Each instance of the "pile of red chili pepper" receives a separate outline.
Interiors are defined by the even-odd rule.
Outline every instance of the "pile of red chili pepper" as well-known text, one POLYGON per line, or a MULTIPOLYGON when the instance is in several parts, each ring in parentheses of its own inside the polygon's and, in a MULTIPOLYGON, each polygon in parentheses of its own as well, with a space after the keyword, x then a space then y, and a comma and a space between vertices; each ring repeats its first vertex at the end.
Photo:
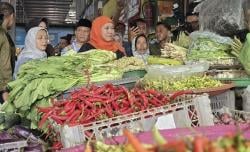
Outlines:
POLYGON ((107 84, 103 86, 97 86, 93 85, 88 88, 84 87, 75 91, 71 93, 69 98, 55 101, 53 101, 53 106, 44 108, 38 106, 38 111, 42 114, 42 118, 39 123, 39 127, 43 127, 42 126, 49 117, 58 124, 67 124, 70 126, 72 126, 80 124, 84 124, 96 121, 113 117, 127 114, 165 105, 171 101, 169 97, 158 92, 153 90, 144 90, 136 88, 129 91, 125 86, 115 86, 111 84, 107 84))

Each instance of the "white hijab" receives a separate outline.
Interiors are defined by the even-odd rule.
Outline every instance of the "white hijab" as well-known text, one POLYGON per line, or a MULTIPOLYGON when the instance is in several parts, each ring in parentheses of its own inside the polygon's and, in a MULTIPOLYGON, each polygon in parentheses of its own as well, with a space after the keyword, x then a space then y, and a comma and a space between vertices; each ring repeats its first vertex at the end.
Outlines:
POLYGON ((34 27, 30 29, 27 34, 25 38, 25 44, 24 49, 23 49, 18 57, 18 59, 24 58, 39 59, 47 57, 47 55, 45 51, 39 50, 36 46, 36 36, 38 32, 38 31, 43 30, 45 30, 47 33, 47 30, 41 27, 34 27))
POLYGON ((21 65, 30 60, 36 59, 40 59, 48 57, 47 56, 46 52, 38 49, 36 46, 36 36, 39 30, 45 30, 47 33, 47 30, 41 27, 34 27, 29 30, 25 38, 25 44, 24 48, 21 52, 16 63, 14 72, 13 77, 14 75, 14 79, 16 79, 17 74, 21 65))

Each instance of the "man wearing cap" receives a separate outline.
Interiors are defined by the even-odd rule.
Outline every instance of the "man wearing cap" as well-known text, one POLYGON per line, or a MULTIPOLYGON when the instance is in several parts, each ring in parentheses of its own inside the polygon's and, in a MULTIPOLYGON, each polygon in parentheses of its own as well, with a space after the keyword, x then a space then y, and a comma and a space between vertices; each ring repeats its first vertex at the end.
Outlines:
POLYGON ((80 19, 77 24, 75 28, 75 40, 72 41, 71 45, 68 46, 62 50, 61 55, 65 55, 74 54, 78 52, 82 45, 89 41, 90 34, 90 30, 92 25, 91 21, 87 19, 80 19))

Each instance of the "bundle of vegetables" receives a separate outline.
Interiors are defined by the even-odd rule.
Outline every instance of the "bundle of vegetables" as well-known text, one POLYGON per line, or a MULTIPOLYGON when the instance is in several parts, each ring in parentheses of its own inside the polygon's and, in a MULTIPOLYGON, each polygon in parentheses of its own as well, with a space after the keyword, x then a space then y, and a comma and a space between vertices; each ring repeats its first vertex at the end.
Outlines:
POLYGON ((12 127, 17 124, 20 124, 21 122, 21 116, 19 114, 7 113, 1 112, 0 115, 0 130, 8 129, 12 127))
POLYGON ((174 59, 170 59, 159 57, 153 56, 149 56, 147 59, 147 63, 151 65, 151 64, 166 65, 182 65, 183 63, 184 62, 174 59))
POLYGON ((152 78, 144 77, 142 83, 146 90, 147 89, 153 89, 164 92, 174 91, 181 90, 192 90, 209 88, 222 86, 222 84, 220 81, 216 80, 213 79, 207 76, 190 76, 185 78, 179 79, 161 78, 152 78))
POLYGON ((181 61, 185 61, 186 59, 186 57, 187 49, 176 45, 171 43, 166 43, 164 47, 165 48, 161 50, 161 56, 167 58, 176 59, 181 61))
POLYGON ((231 50, 230 44, 231 46, 232 41, 231 39, 226 37, 222 37, 213 33, 207 32, 200 32, 202 33, 197 32, 190 36, 193 38, 192 44, 189 49, 189 53, 187 55, 188 60, 207 60, 209 61, 233 57, 229 54, 231 50))
POLYGON ((51 106, 49 99, 53 96, 58 94, 75 86, 81 85, 90 82, 96 82, 100 81, 117 79, 122 77, 122 72, 110 66, 104 64, 115 59, 115 54, 109 51, 97 50, 93 50, 86 53, 78 54, 72 56, 58 57, 52 57, 45 60, 37 60, 28 62, 22 66, 16 80, 8 84, 10 92, 9 97, 7 102, 5 102, 1 108, 1 110, 10 113, 19 113, 25 118, 31 120, 31 128, 37 128, 37 124, 40 119, 40 116, 37 112, 37 106, 44 107, 51 106))
POLYGON ((132 71, 136 70, 145 69, 145 65, 144 61, 135 57, 123 57, 123 58, 110 62, 110 64, 120 69, 125 72, 132 71))
MULTIPOLYGON (((227 135, 220 137, 216 139, 210 139, 205 136, 201 135, 190 137, 183 137, 182 139, 178 139, 171 141, 167 141, 161 134, 157 129, 153 129, 152 134, 155 144, 145 144, 139 141, 136 135, 130 132, 129 130, 125 129, 123 132, 125 137, 127 138, 127 142, 123 144, 109 145, 104 143, 100 141, 89 142, 85 147, 85 152, 95 151, 98 152, 105 152, 109 151, 118 152, 250 152, 250 141, 244 137, 241 132, 235 133, 230 133, 227 135)), ((76 150, 76 152, 81 152, 77 150, 84 147, 82 146, 78 146, 77 149, 72 148, 63 150, 63 152, 68 152, 76 150)))
POLYGON ((191 40, 189 36, 187 35, 186 35, 182 30, 178 36, 177 40, 173 42, 173 44, 184 48, 188 49, 191 42, 191 40))
POLYGON ((38 107, 38 111, 42 114, 42 118, 39 123, 39 127, 43 127, 46 121, 50 118, 60 125, 65 124, 72 126, 80 124, 90 123, 96 121, 122 115, 144 110, 154 107, 158 107, 169 103, 169 98, 166 96, 153 90, 142 90, 135 88, 130 91, 123 86, 115 86, 111 84, 107 84, 101 87, 93 85, 89 88, 84 87, 71 93, 69 99, 53 102, 52 106, 44 108, 45 107, 38 107))
POLYGON ((21 126, 15 126, 11 128, 10 129, 9 127, 7 131, 1 131, 0 134, 0 142, 1 144, 14 142, 21 141, 27 141, 27 146, 22 149, 26 152, 32 152, 36 151, 39 152, 46 151, 47 147, 47 145, 44 141, 37 137, 28 129, 21 126))
POLYGON ((242 46, 241 42, 237 39, 235 37, 234 42, 232 45, 232 54, 236 56, 239 60, 243 66, 249 76, 250 74, 250 50, 249 52, 250 48, 250 33, 248 33, 246 39, 246 41, 243 46, 242 46))

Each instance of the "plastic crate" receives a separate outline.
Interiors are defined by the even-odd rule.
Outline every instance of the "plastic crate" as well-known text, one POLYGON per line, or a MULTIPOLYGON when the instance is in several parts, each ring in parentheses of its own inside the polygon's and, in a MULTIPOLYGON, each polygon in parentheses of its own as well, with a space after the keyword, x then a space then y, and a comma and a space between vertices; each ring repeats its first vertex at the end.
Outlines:
POLYGON ((229 90, 225 92, 218 95, 212 96, 209 97, 211 102, 211 108, 214 114, 215 113, 219 111, 225 106, 231 108, 231 109, 235 109, 235 92, 233 90, 229 90))
POLYGON ((27 141, 13 141, 15 142, 0 143, 0 151, 3 152, 20 152, 24 151, 22 149, 27 146, 27 141))
POLYGON ((249 124, 250 122, 250 112, 245 111, 241 110, 237 110, 226 107, 223 107, 219 113, 221 114, 225 114, 225 113, 229 114, 234 121, 235 123, 242 124, 249 124))
POLYGON ((71 147, 80 144, 89 139, 93 137, 99 140, 110 137, 122 135, 123 128, 128 128, 134 132, 148 131, 152 129, 156 122, 158 117, 166 115, 172 113, 174 117, 176 127, 190 127, 205 126, 214 125, 213 121, 213 117, 210 105, 210 101, 207 94, 201 95, 184 95, 177 98, 173 103, 160 107, 150 109, 143 111, 130 114, 126 115, 95 122, 88 124, 71 127, 66 125, 62 126, 54 124, 56 130, 60 133, 61 141, 65 149, 66 148, 71 147))

